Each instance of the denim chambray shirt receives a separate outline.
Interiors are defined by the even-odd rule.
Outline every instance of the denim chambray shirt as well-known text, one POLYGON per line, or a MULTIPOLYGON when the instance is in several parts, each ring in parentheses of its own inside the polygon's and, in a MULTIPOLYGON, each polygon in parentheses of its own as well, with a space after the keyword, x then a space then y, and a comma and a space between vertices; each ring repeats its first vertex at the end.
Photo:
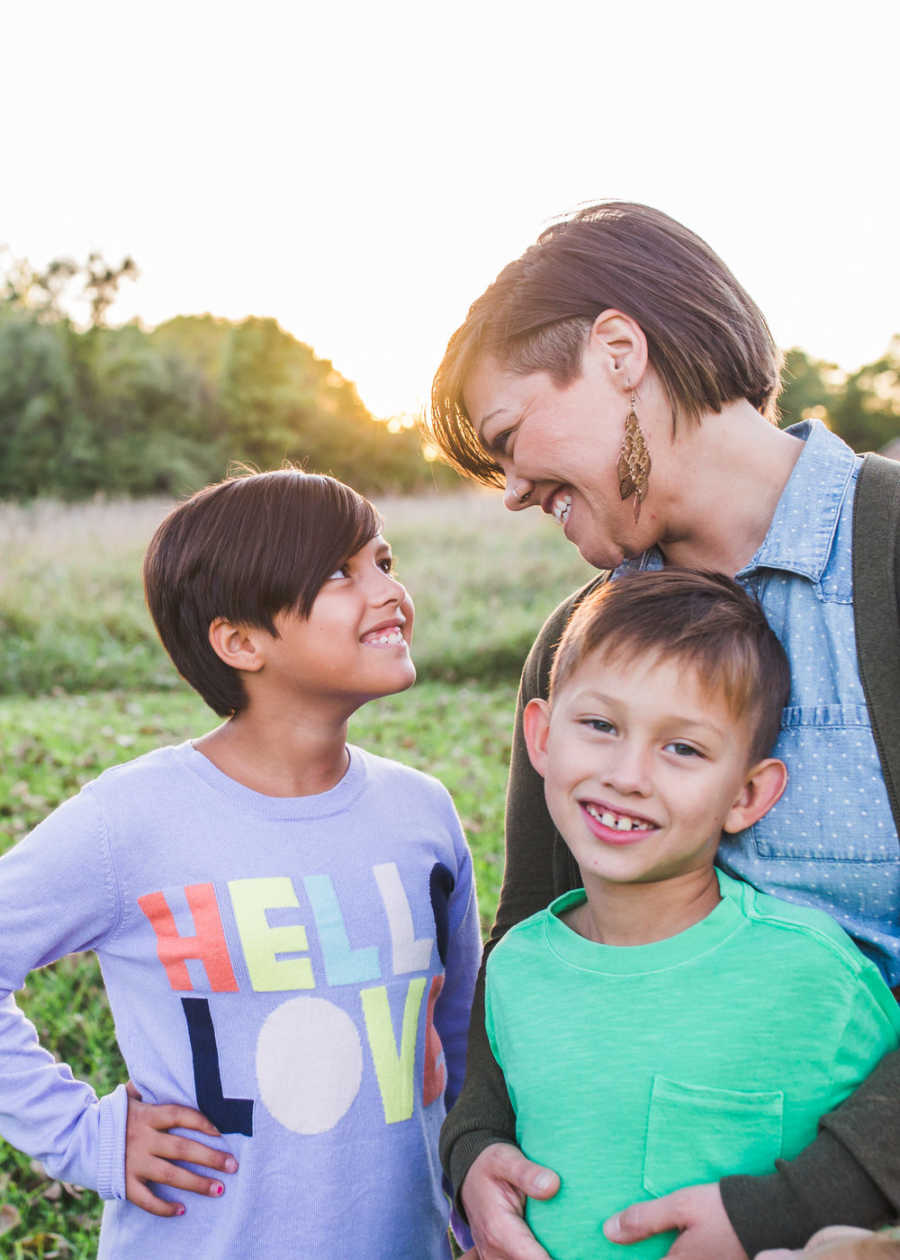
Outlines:
MULTIPOLYGON (((821 908, 833 915, 881 970, 891 987, 900 983, 900 849, 869 720, 856 655, 851 554, 853 501, 861 459, 819 421, 797 423, 787 431, 807 443, 783 491, 764 542, 735 579, 758 598, 790 661, 792 673, 790 704, 784 711, 774 754, 785 761, 790 776, 782 799, 757 824, 736 835, 723 837, 717 860, 722 869, 775 896, 821 908)), ((655 550, 630 563, 633 567, 659 568, 663 559, 655 550)))

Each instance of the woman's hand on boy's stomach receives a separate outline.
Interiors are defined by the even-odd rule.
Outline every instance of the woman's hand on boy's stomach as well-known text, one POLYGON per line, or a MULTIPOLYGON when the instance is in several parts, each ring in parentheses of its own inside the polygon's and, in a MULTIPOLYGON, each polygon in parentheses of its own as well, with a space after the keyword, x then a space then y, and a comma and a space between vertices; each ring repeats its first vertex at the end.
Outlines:
POLYGON ((174 1216, 184 1214, 184 1205, 160 1197, 152 1192, 147 1183, 152 1182, 211 1197, 220 1197, 225 1191, 221 1181, 194 1173, 180 1166, 179 1161, 208 1167, 223 1173, 234 1173, 239 1165, 230 1153, 168 1132, 174 1128, 194 1130, 216 1138, 222 1135, 200 1111, 181 1105, 144 1103, 132 1081, 125 1087, 129 1099, 126 1133, 125 1169, 126 1198, 149 1213, 160 1216, 174 1216))
POLYGON ((607 1221, 604 1226, 604 1234, 613 1242, 627 1245, 676 1228, 680 1235, 668 1252, 669 1257, 682 1257, 686 1260, 747 1260, 747 1254, 736 1235, 724 1208, 718 1183, 709 1183, 682 1189, 656 1199, 633 1204, 607 1221))
POLYGON ((462 1184, 460 1195, 475 1243, 475 1249, 465 1254, 481 1260, 551 1260, 547 1252, 536 1240, 524 1219, 525 1196, 544 1199, 552 1197, 559 1189, 559 1179, 555 1173, 529 1160, 512 1143, 496 1142, 486 1147, 473 1162, 462 1184))

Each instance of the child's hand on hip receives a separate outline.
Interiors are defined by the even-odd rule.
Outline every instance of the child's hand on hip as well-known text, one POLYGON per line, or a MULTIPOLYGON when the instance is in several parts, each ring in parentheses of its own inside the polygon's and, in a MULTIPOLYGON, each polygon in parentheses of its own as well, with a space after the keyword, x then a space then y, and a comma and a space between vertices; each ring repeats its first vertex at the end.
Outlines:
POLYGON ((128 1095, 125 1165, 126 1198, 149 1213, 160 1216, 174 1216, 184 1214, 184 1205, 163 1199, 151 1191, 147 1183, 152 1182, 216 1198, 225 1192, 223 1182, 188 1171, 173 1161, 182 1161, 209 1167, 224 1173, 237 1172, 237 1162, 231 1154, 190 1139, 173 1135, 168 1131, 173 1128, 191 1129, 215 1137, 222 1136, 216 1128, 196 1109, 174 1104, 145 1104, 132 1081, 125 1087, 128 1095))

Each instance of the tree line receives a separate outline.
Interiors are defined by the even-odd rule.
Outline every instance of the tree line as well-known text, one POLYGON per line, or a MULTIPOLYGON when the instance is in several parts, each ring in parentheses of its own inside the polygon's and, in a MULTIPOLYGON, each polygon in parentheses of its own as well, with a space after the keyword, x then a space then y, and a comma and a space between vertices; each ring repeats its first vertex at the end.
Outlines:
MULTIPOLYGON (((42 494, 76 500, 100 492, 110 495, 183 494, 223 475, 234 461, 266 469, 290 460, 313 470, 330 472, 369 493, 410 492, 428 485, 455 485, 455 474, 441 464, 426 462, 417 430, 374 420, 352 383, 269 318, 250 318, 237 322, 206 315, 176 317, 149 331, 136 322, 110 329, 106 318, 121 283, 138 275, 131 257, 115 266, 93 253, 84 264, 56 258, 42 271, 8 257, 0 267, 0 498, 28 499, 42 494)), ((849 375, 797 348, 786 353, 781 409, 783 424, 817 414, 857 450, 878 449, 900 434, 900 337, 895 337, 882 358, 849 375)))
POLYGON ((417 430, 375 420, 362 402, 353 383, 269 318, 249 318, 236 322, 205 315, 176 317, 149 331, 136 322, 110 329, 105 318, 121 282, 138 274, 130 257, 115 267, 93 253, 84 265, 60 258, 39 272, 24 262, 9 260, 0 279, 0 499, 47 495, 76 500, 100 492, 110 495, 182 494, 220 477, 236 462, 261 468, 278 467, 287 459, 311 470, 330 472, 369 493, 410 492, 430 484, 455 484, 455 473, 425 460, 417 430), (84 319, 76 324, 69 311, 81 309, 84 319))

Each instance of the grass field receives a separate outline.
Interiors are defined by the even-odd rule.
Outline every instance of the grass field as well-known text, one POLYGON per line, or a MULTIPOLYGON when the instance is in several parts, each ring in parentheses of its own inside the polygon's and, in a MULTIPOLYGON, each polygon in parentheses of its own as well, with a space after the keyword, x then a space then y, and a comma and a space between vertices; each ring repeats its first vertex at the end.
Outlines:
MULTIPOLYGON (((0 510, 0 853, 103 768, 156 747, 194 736, 216 724, 215 716, 180 682, 156 642, 140 596, 139 555, 168 504, 148 503, 96 503, 68 508, 47 504, 0 510)), ((473 848, 483 926, 493 917, 502 871, 502 810, 518 670, 536 630, 555 603, 589 576, 589 571, 551 523, 530 512, 515 518, 503 511, 497 495, 471 493, 381 502, 386 532, 417 606, 414 652, 421 680, 411 691, 366 707, 352 721, 350 738, 373 750, 440 776, 453 795, 473 848)), ((20 999, 46 1045, 103 1094, 124 1078, 95 960, 83 954, 32 974, 20 999)), ((38 1164, 0 1144, 0 1254, 13 1260, 56 1257, 85 1260, 95 1254, 99 1207, 95 1195, 49 1179, 38 1164)))

